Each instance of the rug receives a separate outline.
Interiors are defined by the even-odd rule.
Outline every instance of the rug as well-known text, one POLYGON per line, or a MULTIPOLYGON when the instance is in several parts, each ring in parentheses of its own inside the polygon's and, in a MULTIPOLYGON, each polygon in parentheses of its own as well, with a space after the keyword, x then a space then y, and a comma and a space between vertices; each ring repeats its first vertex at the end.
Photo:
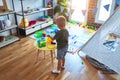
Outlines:
MULTIPOLYGON (((86 42, 92 37, 95 32, 96 31, 90 32, 88 31, 90 30, 87 30, 84 28, 74 25, 69 24, 71 25, 68 27, 67 28, 68 31, 70 36, 69 37, 69 42, 68 53, 74 54, 75 53, 80 49, 81 49, 86 42)), ((52 28, 50 27, 43 30, 41 31, 45 31, 48 36, 48 34, 51 35, 53 37, 55 34, 54 30, 57 29, 57 26, 53 25, 55 26, 52 26, 52 28)), ((31 35, 30 36, 30 37, 36 40, 38 38, 35 37, 36 33, 35 33, 31 35)))

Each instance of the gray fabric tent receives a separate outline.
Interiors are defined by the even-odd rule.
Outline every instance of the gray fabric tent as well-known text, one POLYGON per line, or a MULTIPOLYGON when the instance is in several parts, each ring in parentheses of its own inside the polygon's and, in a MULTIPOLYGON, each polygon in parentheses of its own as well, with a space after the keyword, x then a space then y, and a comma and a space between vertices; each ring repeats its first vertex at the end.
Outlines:
POLYGON ((110 68, 118 73, 120 73, 120 6, 111 16, 100 28, 92 38, 79 50, 83 52, 84 52, 84 53, 100 62, 104 64, 110 68), (116 37, 114 41, 113 39, 114 43, 113 45, 112 43, 112 47, 110 41, 114 38, 110 38, 110 34, 117 36, 117 39, 116 37), (106 45, 107 42, 105 41, 109 41, 110 44, 108 46, 108 44, 106 45), (109 39, 108 37, 109 35, 109 39), (112 48, 113 47, 115 48, 112 48))

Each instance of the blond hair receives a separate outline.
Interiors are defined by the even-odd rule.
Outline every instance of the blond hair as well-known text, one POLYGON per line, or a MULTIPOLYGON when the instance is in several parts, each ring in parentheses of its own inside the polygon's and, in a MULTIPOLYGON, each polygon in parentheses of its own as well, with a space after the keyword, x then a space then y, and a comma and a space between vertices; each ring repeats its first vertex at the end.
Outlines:
POLYGON ((57 24, 59 28, 65 28, 66 24, 66 18, 63 16, 59 16, 56 20, 56 24, 57 24))

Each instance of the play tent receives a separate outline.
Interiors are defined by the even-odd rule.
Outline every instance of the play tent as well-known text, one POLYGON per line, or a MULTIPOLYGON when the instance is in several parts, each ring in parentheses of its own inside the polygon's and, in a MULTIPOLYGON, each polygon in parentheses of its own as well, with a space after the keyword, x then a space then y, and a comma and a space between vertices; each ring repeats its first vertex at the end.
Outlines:
POLYGON ((84 52, 84 53, 100 62, 104 64, 113 70, 118 73, 120 73, 120 7, 118 8, 117 8, 113 14, 111 16, 100 28, 92 38, 79 50, 83 52, 84 52))

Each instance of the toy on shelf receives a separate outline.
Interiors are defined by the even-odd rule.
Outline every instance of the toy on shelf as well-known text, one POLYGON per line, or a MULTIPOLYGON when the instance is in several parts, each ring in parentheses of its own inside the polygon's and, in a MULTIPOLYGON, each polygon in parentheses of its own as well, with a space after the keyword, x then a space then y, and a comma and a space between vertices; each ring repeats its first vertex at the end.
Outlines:
POLYGON ((23 12, 27 14, 30 13, 30 7, 27 7, 27 10, 23 12))
POLYGON ((19 25, 21 28, 28 27, 29 23, 27 18, 22 18, 20 25, 19 25))
POLYGON ((33 21, 29 21, 29 26, 31 26, 35 24, 36 24, 36 20, 31 20, 33 21))
POLYGON ((24 11, 25 14, 31 13, 35 11, 39 11, 40 9, 39 8, 31 9, 29 8, 31 7, 27 7, 27 10, 24 11))
POLYGON ((49 16, 42 16, 38 18, 38 21, 50 21, 51 19, 51 17, 49 16))
POLYGON ((39 18, 39 21, 46 21, 46 19, 44 18, 39 18))
POLYGON ((6 36, 0 36, 0 42, 4 41, 5 37, 6 36))
POLYGON ((47 4, 48 9, 49 8, 52 8, 52 0, 50 0, 47 4))

